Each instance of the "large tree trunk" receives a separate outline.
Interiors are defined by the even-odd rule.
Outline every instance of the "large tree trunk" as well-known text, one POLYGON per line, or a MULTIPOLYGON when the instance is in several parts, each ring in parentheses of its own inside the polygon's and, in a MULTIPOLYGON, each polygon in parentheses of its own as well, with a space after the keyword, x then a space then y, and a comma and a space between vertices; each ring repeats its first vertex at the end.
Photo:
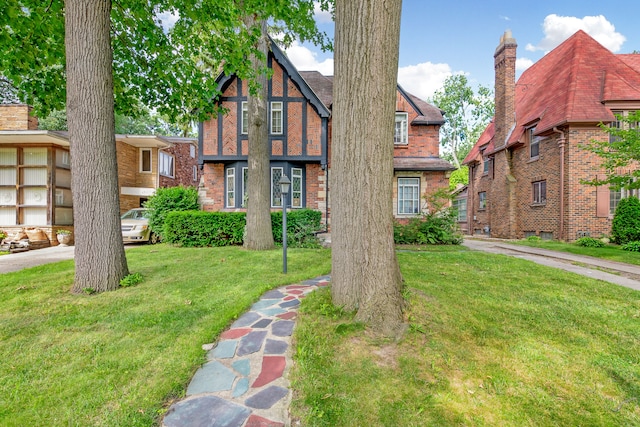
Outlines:
POLYGON ((114 120, 114 105, 111 46, 110 41, 110 20, 111 2, 91 0, 65 0, 65 34, 67 89, 67 110, 71 157, 75 239, 75 278, 73 292, 81 292, 89 288, 98 292, 117 289, 121 279, 129 273, 122 243, 114 120))
POLYGON ((385 334, 393 334, 400 329, 403 321, 401 288, 402 280, 394 248, 392 199, 393 181, 393 141, 397 78, 401 0, 336 0, 335 72, 333 117, 332 168, 333 175, 332 234, 332 296, 334 304, 358 310, 356 318, 385 334))
POLYGON ((259 87, 257 92, 248 94, 248 116, 249 120, 248 133, 249 140, 248 147, 248 175, 247 190, 248 196, 244 247, 251 250, 265 250, 274 248, 270 211, 271 203, 271 190, 270 157, 268 139, 268 130, 267 107, 268 91, 267 78, 265 71, 267 65, 266 60, 268 52, 266 25, 266 21, 256 22, 253 17, 248 17, 246 20, 247 28, 256 25, 260 26, 262 35, 257 48, 265 56, 261 58, 255 54, 251 56, 252 67, 256 74, 256 82, 259 87))

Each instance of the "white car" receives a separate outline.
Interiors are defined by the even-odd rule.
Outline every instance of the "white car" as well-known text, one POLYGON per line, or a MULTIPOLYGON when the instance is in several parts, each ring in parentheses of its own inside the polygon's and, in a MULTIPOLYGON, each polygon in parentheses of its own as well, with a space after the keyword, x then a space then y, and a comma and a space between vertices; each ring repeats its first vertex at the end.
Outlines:
POLYGON ((160 239, 158 235, 152 232, 149 227, 149 220, 146 214, 147 214, 148 210, 143 208, 137 208, 128 211, 121 216, 121 226, 123 241, 125 243, 148 242, 152 244, 158 243, 160 239))

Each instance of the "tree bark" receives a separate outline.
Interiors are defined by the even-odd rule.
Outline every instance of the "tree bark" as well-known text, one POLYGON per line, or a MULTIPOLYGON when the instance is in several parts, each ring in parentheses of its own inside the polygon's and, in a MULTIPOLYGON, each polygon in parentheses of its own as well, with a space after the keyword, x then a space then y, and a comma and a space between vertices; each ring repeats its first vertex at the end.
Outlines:
POLYGON ((333 114, 332 171, 333 175, 332 232, 332 297, 334 304, 358 310, 356 318, 386 335, 394 334, 401 329, 403 320, 401 288, 402 280, 395 252, 393 237, 393 143, 397 77, 401 0, 336 0, 335 73, 333 114))
POLYGON ((65 33, 67 92, 67 109, 71 159, 75 238, 75 277, 73 292, 82 292, 88 289, 99 292, 118 289, 120 280, 128 274, 127 263, 122 242, 116 149, 112 65, 112 51, 110 41, 110 21, 111 1, 65 0, 65 33))
POLYGON ((248 133, 248 175, 247 190, 248 196, 244 248, 252 250, 265 250, 274 248, 270 211, 271 205, 271 187, 270 158, 268 138, 268 123, 267 106, 268 92, 267 77, 265 72, 267 65, 266 60, 268 52, 268 40, 266 28, 266 21, 255 22, 254 17, 248 17, 245 21, 247 27, 260 26, 262 35, 258 44, 258 49, 265 56, 262 58, 255 54, 251 55, 252 67, 256 74, 256 83, 259 87, 257 93, 248 93, 248 116, 249 120, 248 133))

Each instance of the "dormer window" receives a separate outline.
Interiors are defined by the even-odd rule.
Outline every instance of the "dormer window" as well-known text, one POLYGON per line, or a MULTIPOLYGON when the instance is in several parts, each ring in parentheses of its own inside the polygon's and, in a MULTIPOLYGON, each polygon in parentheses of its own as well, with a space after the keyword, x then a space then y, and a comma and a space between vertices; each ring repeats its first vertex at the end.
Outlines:
POLYGON ((530 159, 536 159, 539 157, 540 143, 541 137, 535 135, 536 126, 528 129, 529 148, 530 152, 530 159))
POLYGON ((395 125, 394 144, 399 145, 408 145, 408 113, 404 112, 396 112, 395 119, 395 125))

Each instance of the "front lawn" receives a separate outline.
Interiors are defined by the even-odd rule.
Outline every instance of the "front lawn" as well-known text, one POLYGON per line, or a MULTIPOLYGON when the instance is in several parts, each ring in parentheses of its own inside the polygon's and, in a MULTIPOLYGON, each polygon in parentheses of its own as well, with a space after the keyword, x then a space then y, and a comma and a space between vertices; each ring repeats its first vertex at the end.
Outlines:
POLYGON ((330 250, 289 249, 287 276, 282 274, 282 252, 277 250, 266 252, 249 252, 237 247, 189 249, 155 245, 126 250, 130 271, 142 273, 144 281, 136 286, 97 295, 72 295, 73 263, 69 261, 37 267, 19 272, 0 275, 0 426, 149 426, 157 424, 172 399, 182 397, 193 374, 206 357, 201 345, 215 341, 218 335, 268 289, 326 274, 330 271, 330 250))
POLYGON ((523 426, 640 426, 640 292, 518 259, 472 251, 439 251, 437 247, 429 252, 402 252, 398 255, 406 286, 408 333, 399 343, 375 337, 353 322, 352 315, 332 306, 328 290, 316 291, 303 301, 295 335, 297 354, 292 376, 294 387, 293 414, 305 426, 523 426))
POLYGON ((525 239, 506 242, 508 243, 539 248, 590 256, 629 264, 640 265, 640 253, 622 250, 619 245, 608 244, 604 247, 600 248, 583 247, 575 244, 552 240, 546 240, 532 241, 525 239))

